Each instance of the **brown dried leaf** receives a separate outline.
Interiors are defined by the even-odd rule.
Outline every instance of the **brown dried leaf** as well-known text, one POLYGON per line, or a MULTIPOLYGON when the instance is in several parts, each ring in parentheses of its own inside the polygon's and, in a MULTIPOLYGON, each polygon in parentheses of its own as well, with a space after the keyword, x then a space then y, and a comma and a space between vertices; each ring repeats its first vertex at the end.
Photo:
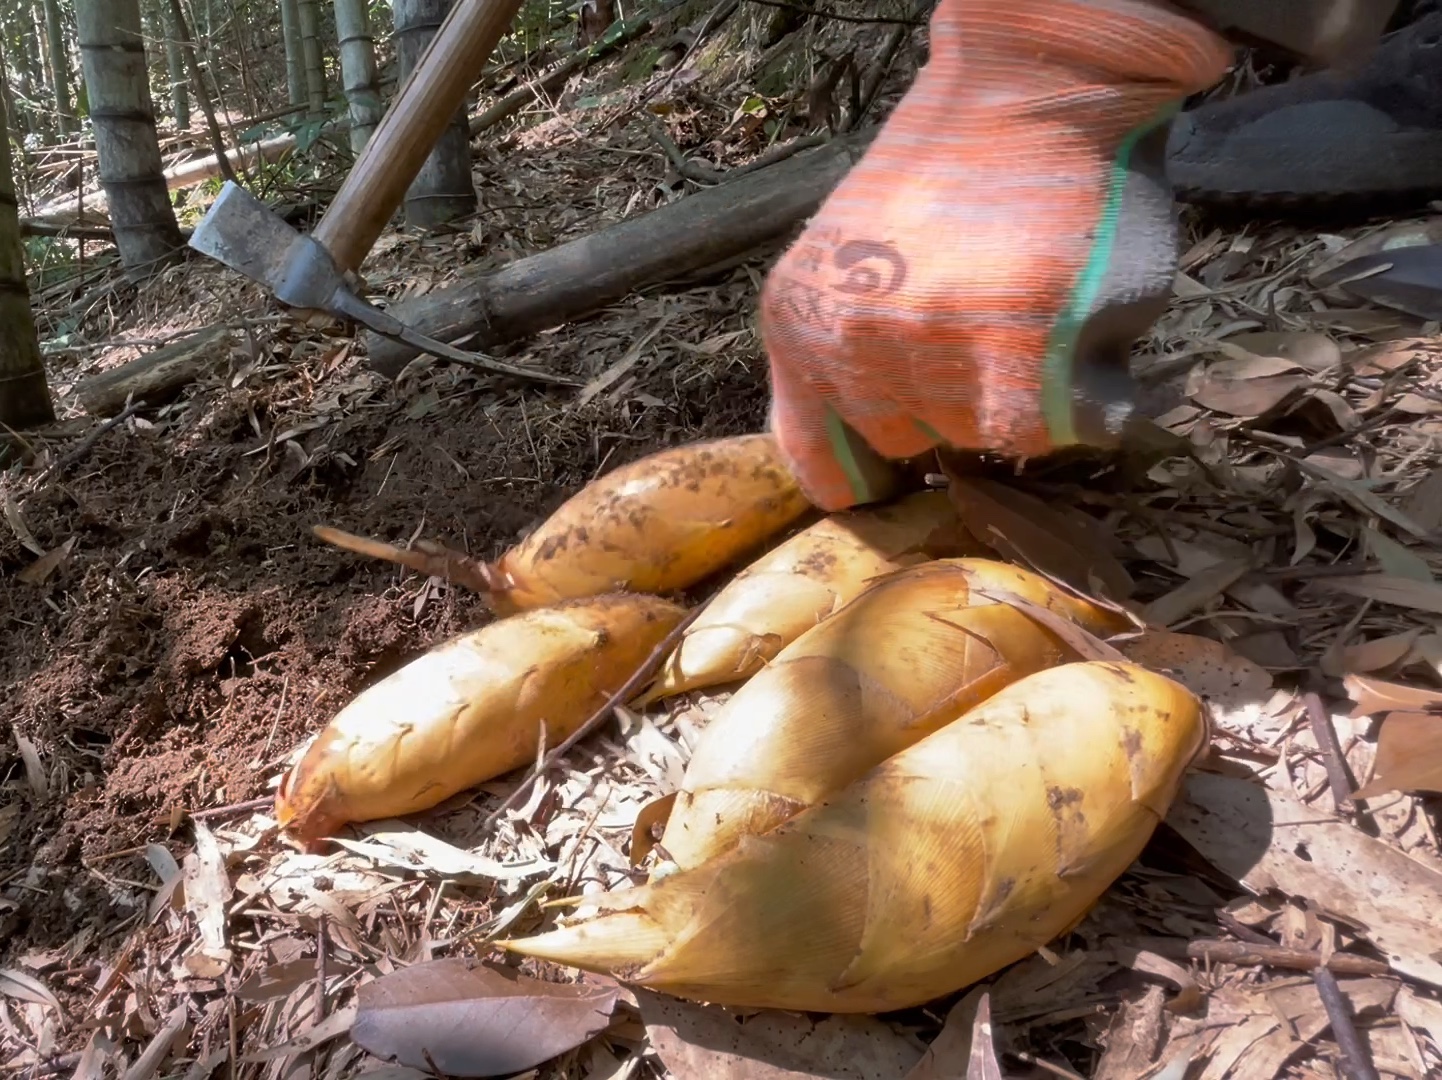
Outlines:
POLYGON ((1201 570, 1175 589, 1152 601, 1143 610, 1143 617, 1150 626, 1167 627, 1206 605, 1224 593, 1252 568, 1251 559, 1239 558, 1225 560, 1201 570))
POLYGON ((859 1015, 833 1015, 816 1022, 800 1014, 768 1010, 751 1013, 743 1023, 729 1010, 677 999, 639 988, 635 991, 650 1044, 675 1080, 800 1080, 819 1077, 840 1080, 896 1080, 917 1064, 922 1051, 876 1018, 859 1015))
POLYGON ((975 595, 1018 609, 1052 632, 1085 660, 1120 660, 1125 658, 1122 653, 1078 624, 1043 606, 1035 603, 1007 589, 995 587, 974 589, 975 595))
POLYGON ((985 988, 976 986, 949 1010, 941 1030, 913 1069, 906 1075, 905 1080, 947 1080, 964 1074, 972 1056, 973 1030, 982 997, 989 997, 985 988))
POLYGON ((1425 1032, 1436 1050, 1442 1051, 1442 1003, 1430 998, 1424 998, 1411 987, 1403 986, 1400 991, 1395 1004, 1398 1017, 1407 1026, 1425 1032))
POLYGON ((1161 1044, 1165 993, 1160 985, 1150 985, 1139 999, 1124 1000, 1112 1019, 1105 1042, 1105 1050, 1093 1075, 1093 1080, 1128 1080, 1145 1074, 1155 1060, 1161 1044))
POLYGON ((1129 574, 1111 552, 1092 540, 1092 533, 1083 533, 1038 498, 989 480, 949 473, 951 497, 966 528, 981 543, 995 550, 1004 558, 1029 566, 1063 581, 1086 594, 1094 594, 1105 600, 1120 601, 1131 595, 1134 586, 1129 574))
POLYGON ((639 866, 654 848, 669 817, 676 797, 676 791, 648 801, 638 812, 633 828, 629 856, 632 867, 639 866))
POLYGON ((172 1010, 163 1027, 155 1033, 136 1060, 124 1073, 121 1080, 147 1080, 161 1070, 171 1052, 181 1040, 188 1025, 187 1006, 182 1002, 172 1010))
MULTIPOLYGON (((1263 1037, 1252 1042, 1231 1064, 1230 1069, 1219 1073, 1214 1070, 1215 1057, 1198 1080, 1228 1080, 1245 1077, 1249 1080, 1266 1080, 1279 1075, 1287 1063, 1325 1031, 1330 1021, 1316 985, 1309 981, 1297 981, 1289 985, 1249 989, 1253 1001, 1236 1011, 1256 1014, 1255 1018, 1274 1025, 1263 1037)), ((1386 1012, 1398 989, 1398 983, 1391 979, 1338 979, 1338 987, 1354 1017, 1386 1012)), ((1223 1007, 1232 1006, 1235 999, 1228 999, 1223 1007)))
POLYGON ((78 536, 72 536, 64 542, 22 569, 16 576, 17 580, 25 584, 32 585, 43 584, 68 558, 78 541, 78 536))
POLYGON ((1200 697, 1217 706, 1230 709, 1264 700, 1273 689, 1273 678, 1266 670, 1218 641, 1199 635, 1152 630, 1130 640, 1117 642, 1119 649, 1132 662, 1172 678, 1200 697))
POLYGON ((318 539, 350 552, 399 564, 415 571, 461 584, 484 595, 494 589, 495 581, 485 564, 465 554, 435 543, 425 544, 426 550, 404 548, 323 525, 314 525, 311 531, 318 539))
POLYGON ((48 778, 37 748, 33 742, 19 731, 18 726, 13 726, 12 730, 24 767, 27 780, 35 796, 37 803, 42 803, 48 798, 49 790, 48 778))
POLYGON ((1256 356, 1277 358, 1312 372, 1322 372, 1339 365, 1342 355, 1340 347, 1328 334, 1309 331, 1251 331, 1232 335, 1225 339, 1225 344, 1236 347, 1256 356))
POLYGON ((1279 670, 1298 669, 1306 666, 1293 647, 1286 631, 1273 629, 1244 634, 1231 640, 1230 647, 1241 656, 1269 670, 1279 670))
POLYGON ((355 1006, 349 1006, 326 1015, 322 1020, 283 1042, 244 1055, 239 1059, 241 1063, 267 1062, 299 1055, 316 1049, 322 1045, 349 1032, 356 1018, 357 1010, 355 1006))
POLYGON ((1319 579, 1313 583, 1315 587, 1332 590, 1401 607, 1442 615, 1442 585, 1435 582, 1426 583, 1386 574, 1370 574, 1319 579))
POLYGON ((19 505, 10 492, 6 491, 3 497, 3 511, 5 518, 17 540, 37 557, 43 557, 46 553, 45 548, 39 544, 30 530, 19 505))
POLYGON ((97 1028, 90 1037, 69 1080, 103 1080, 107 1065, 113 1065, 119 1050, 112 1041, 107 1037, 102 1029, 97 1028))
POLYGON ((1346 354, 1345 361, 1356 375, 1375 377, 1388 375, 1405 367, 1420 356, 1420 346, 1430 344, 1430 340, 1405 339, 1382 342, 1356 349, 1346 354))
POLYGON ((1400 412, 1418 416, 1428 416, 1442 413, 1442 402, 1409 391, 1397 398, 1392 407, 1400 412))
POLYGON ((37 978, 18 968, 0 969, 0 996, 41 1005, 62 1013, 60 1002, 44 983, 37 978))
POLYGON ((1415 644, 1423 629, 1419 627, 1405 632, 1363 642, 1343 648, 1339 656, 1339 670, 1324 673, 1338 676, 1350 673, 1365 674, 1390 668, 1403 663, 1412 655, 1415 644))
POLYGON ((1358 415, 1352 404, 1336 392, 1324 389, 1313 389, 1305 399, 1298 403, 1295 413, 1319 427, 1325 427, 1329 419, 1337 431, 1350 431, 1358 425, 1358 415))
POLYGON ((265 1001, 285 997, 301 986, 313 982, 316 977, 316 961, 312 959, 298 959, 269 966, 247 978, 233 992, 238 999, 246 1001, 265 1001))
POLYGON ((1386 575, 1417 581, 1430 583, 1435 580, 1430 567, 1420 555, 1375 529, 1365 528, 1364 533, 1370 551, 1386 575))
POLYGON ((1378 737, 1373 775, 1369 781, 1354 793, 1354 799, 1364 799, 1390 792, 1442 792, 1442 715, 1414 712, 1391 712, 1384 718, 1378 737))
POLYGON ((1402 502, 1402 508, 1422 526, 1430 531, 1435 531, 1442 527, 1442 467, 1436 467, 1421 482, 1408 489, 1402 502))
POLYGON ((1310 377, 1293 362, 1275 357, 1256 356, 1244 353, 1210 365, 1193 369, 1187 380, 1186 393, 1196 403, 1215 412, 1250 418, 1258 417, 1272 410, 1311 382, 1310 377))
POLYGON ((1359 675, 1347 675, 1343 681, 1344 687, 1355 705, 1350 717, 1355 718, 1393 711, 1442 711, 1442 691, 1408 686, 1359 675))
POLYGON ((1436 919, 1437 896, 1442 895, 1442 874, 1343 820, 1330 818, 1316 806, 1252 779, 1196 771, 1188 778, 1185 798, 1174 802, 1166 822, 1204 858, 1257 896, 1273 890, 1340 917, 1384 954, 1394 970, 1435 986, 1442 986, 1442 926, 1436 919))
POLYGON ((1186 1012, 1194 1009, 1203 1002, 1202 990, 1189 969, 1152 951, 1120 943, 1114 950, 1122 963, 1133 970, 1152 975, 1170 982, 1178 991, 1176 998, 1169 1004, 1172 1012, 1186 1012))
POLYGON ((1394 506, 1371 490, 1364 482, 1346 479, 1305 458, 1294 460, 1298 467, 1318 481, 1320 485, 1347 501, 1363 514, 1374 515, 1388 521, 1419 539, 1431 539, 1429 532, 1402 510, 1394 506))
POLYGON ((412 965, 360 987, 358 1007, 351 1034, 356 1044, 380 1058, 418 1069, 435 1069, 448 1076, 467 1077, 503 1076, 533 1068, 582 1044, 609 1026, 618 994, 617 986, 547 983, 509 970, 455 958, 412 965))

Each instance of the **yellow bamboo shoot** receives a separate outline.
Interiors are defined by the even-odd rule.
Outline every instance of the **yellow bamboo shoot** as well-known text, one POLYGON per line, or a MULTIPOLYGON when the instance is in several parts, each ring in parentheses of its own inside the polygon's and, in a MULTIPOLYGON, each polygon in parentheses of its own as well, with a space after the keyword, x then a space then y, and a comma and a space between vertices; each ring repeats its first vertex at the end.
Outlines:
POLYGON ((682 868, 696 866, 735 844, 741 836, 766 832, 797 812, 833 794, 887 758, 924 737, 956 715, 1027 674, 1081 657, 1053 632, 1010 604, 986 600, 977 590, 1004 589, 1100 635, 1127 628, 1124 616, 1081 599, 1027 570, 987 559, 942 559, 900 570, 876 583, 832 617, 804 633, 747 683, 713 716, 694 751, 660 844, 669 858, 682 868))
POLYGON ((665 662, 657 679, 637 705, 684 692, 749 678, 799 636, 856 597, 873 578, 937 557, 971 554, 981 550, 965 530, 946 491, 929 491, 907 496, 896 503, 826 516, 766 553, 731 580, 708 603, 665 662))
POLYGON ((757 547, 802 516, 811 507, 782 460, 773 435, 755 434, 679 446, 654 453, 604 474, 559 507, 541 526, 493 565, 492 601, 498 611, 531 609, 564 600, 621 589, 664 594, 691 587, 757 547))
POLYGON ((826 1012, 881 1012, 916 1006, 974 983, 1029 955, 1077 922, 1140 852, 1175 798, 1186 768, 1204 744, 1202 704, 1180 684, 1127 662, 1072 663, 1029 675, 879 765, 868 774, 764 836, 749 837, 725 854, 636 888, 594 898, 604 913, 585 921, 502 945, 513 952, 615 976, 672 995, 728 1005, 826 1012))
POLYGON ((549 748, 571 735, 629 679, 686 614, 684 608, 664 599, 643 594, 612 593, 513 615, 447 641, 409 663, 357 696, 333 718, 281 784, 276 800, 277 820, 300 840, 312 843, 343 824, 412 813, 433 807, 454 794, 536 759, 543 724, 549 748))

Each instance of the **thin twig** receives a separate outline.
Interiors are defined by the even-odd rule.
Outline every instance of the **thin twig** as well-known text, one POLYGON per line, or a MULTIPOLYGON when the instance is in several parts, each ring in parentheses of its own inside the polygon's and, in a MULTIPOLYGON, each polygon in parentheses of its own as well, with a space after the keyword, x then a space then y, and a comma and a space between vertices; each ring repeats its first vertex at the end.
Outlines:
POLYGON ((1273 947, 1277 944, 1274 940, 1242 922, 1230 913, 1223 909, 1216 912, 1218 923, 1233 934, 1240 938, 1242 942, 1260 946, 1273 947))
POLYGON ((35 485, 38 489, 53 475, 58 474, 85 457, 101 437, 147 406, 144 401, 131 401, 120 413, 101 424, 89 433, 71 450, 47 467, 36 480, 35 485))
POLYGON ((1335 808, 1340 815, 1346 813, 1352 801, 1352 787, 1341 747, 1331 720, 1318 695, 1314 691, 1303 695, 1304 708, 1321 753, 1331 789, 1335 808))
POLYGON ((314 997, 313 1024, 318 1024, 325 1019, 325 1007, 327 968, 327 916, 323 913, 318 917, 316 934, 317 946, 316 975, 314 997))
POLYGON ((1342 993, 1334 975, 1327 968, 1319 967, 1313 975, 1330 1022, 1334 1038, 1341 1052, 1340 1070, 1345 1080, 1380 1080, 1379 1075, 1356 1028, 1349 1003, 1342 993))
POLYGON ((78 1064, 82 1056, 82 1052, 73 1052, 60 1055, 34 1064, 25 1075, 27 1080, 35 1080, 70 1071, 78 1064))
POLYGON ((691 624, 708 605, 698 604, 653 648, 647 658, 617 690, 570 736, 548 753, 486 820, 482 828, 489 830, 497 823, 503 814, 517 804, 539 776, 550 769, 575 745, 602 724, 616 707, 628 701, 657 668, 691 624))
POLYGON ((1265 966, 1287 970, 1312 971, 1323 965, 1335 974, 1363 976, 1381 976, 1390 972, 1390 966, 1382 961, 1353 954, 1334 952, 1324 965, 1319 954, 1313 950, 1289 948, 1269 941, 1265 943, 1235 942, 1216 939, 1160 939, 1147 938, 1138 940, 1137 945, 1170 959, 1186 959, 1243 966, 1265 966))
MULTIPOLYGON (((273 796, 264 796, 242 802, 198 810, 188 810, 182 809, 181 814, 192 820, 204 820, 264 808, 272 804, 273 796)), ((153 825, 169 824, 171 820, 170 814, 152 820, 153 825)))
POLYGON ((670 137, 663 124, 651 114, 642 112, 640 117, 647 132, 658 145, 676 170, 683 178, 699 184, 720 184, 725 178, 725 173, 687 159, 684 153, 670 137))
POLYGON ((740 177, 785 160, 802 151, 823 145, 829 141, 829 136, 823 133, 815 133, 797 137, 787 142, 774 145, 751 161, 726 171, 722 176, 722 182, 730 182, 740 177))

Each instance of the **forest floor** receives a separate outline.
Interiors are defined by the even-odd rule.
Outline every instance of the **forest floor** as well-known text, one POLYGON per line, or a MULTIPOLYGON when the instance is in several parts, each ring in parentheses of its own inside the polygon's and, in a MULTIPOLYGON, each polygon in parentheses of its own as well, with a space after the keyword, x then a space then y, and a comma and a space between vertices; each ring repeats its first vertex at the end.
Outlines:
MULTIPOLYGON (((324 546, 309 530, 322 523, 403 546, 418 536, 493 558, 594 477, 663 446, 763 428, 768 390, 753 321, 761 257, 693 288, 655 289, 497 354, 591 380, 644 341, 633 366, 586 403, 538 386, 497 388, 486 375, 423 361, 395 384, 369 371, 353 338, 288 322, 259 288, 196 256, 136 288, 117 279, 41 311, 43 330, 74 326, 50 373, 63 424, 30 437, 35 457, 2 476, 6 526, 0 529, 0 710, 9 732, 0 816, 0 1068, 18 1075, 239 1076, 345 1075, 375 1063, 344 1038, 359 984, 522 915, 536 882, 481 886, 465 873, 477 827, 512 779, 418 820, 435 844, 379 833, 368 852, 305 856, 276 836, 270 799, 287 761, 350 698, 436 643, 489 618, 481 598, 463 588, 324 546), (140 411, 75 452, 97 425, 74 396, 77 383, 193 329, 224 324, 233 330, 209 374, 166 405, 140 411)), ((1344 676, 1380 676, 1434 695, 1387 708, 1434 708, 1442 655, 1436 531, 1442 523, 1442 343, 1435 324, 1317 290, 1308 275, 1376 225, 1323 231, 1287 226, 1194 228, 1173 309, 1141 352, 1174 389, 1158 420, 1196 451, 1155 463, 1139 488, 1064 486, 1070 507, 1104 526, 1154 622, 1227 642, 1234 655, 1222 743, 1287 807, 1301 806, 1343 830, 1274 852, 1261 884, 1227 863, 1228 841, 1178 819, 1059 954, 1013 968, 992 991, 1010 1075, 1147 1076, 1195 1059, 1194 1076, 1340 1076, 1331 1019, 1299 954, 1337 949, 1357 959, 1339 975, 1382 1075, 1421 1077, 1442 1066, 1442 930, 1417 898, 1442 879, 1431 801, 1394 792, 1357 813, 1323 795, 1339 761, 1290 692, 1315 673, 1357 784, 1377 769, 1377 728, 1351 716, 1344 676), (1379 881, 1372 890, 1331 889, 1325 875, 1360 866, 1379 881), (1292 950, 1269 968, 1220 945, 1292 950)), ((605 94, 634 94, 634 49, 476 148, 477 215, 448 235, 389 230, 365 267, 372 289, 393 298, 435 288, 642 212, 685 188, 642 124, 585 131, 605 94)), ((552 867, 554 884, 588 814, 623 867, 627 815, 685 765, 675 716, 597 741, 552 788, 570 813, 523 804, 533 828, 520 850, 552 867), (592 790, 610 752, 624 763, 609 803, 592 790)), ((658 1039, 654 1014, 564 1057, 556 1075, 903 1076, 942 1025, 945 1008, 890 1019, 883 1034, 900 1041, 881 1065, 838 1050, 758 1071, 755 1053, 708 1058, 658 1039)), ((725 169, 759 153, 758 130, 737 120, 745 67, 701 50, 651 86, 673 140, 725 169)), ((847 26, 865 64, 888 28, 847 26)), ((744 6, 739 35, 756 34, 766 8, 744 6)), ((917 57, 905 51, 887 86, 903 87, 917 57)), ((505 862, 516 825, 483 849, 505 862)))

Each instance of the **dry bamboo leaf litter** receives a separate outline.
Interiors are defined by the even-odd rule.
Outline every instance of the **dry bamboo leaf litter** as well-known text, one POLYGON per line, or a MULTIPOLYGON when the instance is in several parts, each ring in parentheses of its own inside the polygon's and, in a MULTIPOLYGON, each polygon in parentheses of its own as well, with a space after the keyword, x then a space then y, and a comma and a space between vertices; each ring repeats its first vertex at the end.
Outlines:
MULTIPOLYGON (((1386 568, 1370 529, 1426 560, 1436 558, 1428 538, 1415 539, 1365 496, 1375 495, 1428 531, 1437 526, 1422 482, 1437 471, 1435 415, 1425 410, 1438 368, 1436 343, 1408 316, 1321 295, 1306 282, 1307 274, 1342 248, 1348 237, 1318 237, 1289 230, 1250 230, 1241 246, 1222 230, 1193 250, 1187 266, 1197 288, 1179 287, 1179 298, 1148 344, 1158 354, 1178 356, 1183 369, 1227 358, 1208 341, 1231 341, 1257 356, 1275 356, 1318 378, 1260 420, 1215 414, 1194 406, 1176 422, 1201 459, 1171 458, 1155 468, 1162 487, 1136 495, 1152 522, 1131 514, 1137 505, 1101 508, 1122 546, 1118 556, 1148 602, 1199 571, 1176 573, 1173 559, 1138 556, 1131 542, 1161 523, 1170 540, 1182 535, 1207 547, 1220 538, 1243 545, 1240 553, 1223 544, 1217 559, 1252 556, 1256 569, 1194 611, 1175 629, 1216 638, 1260 661, 1283 687, 1292 685, 1293 672, 1316 662, 1347 628, 1342 652, 1413 633, 1419 643, 1436 630, 1434 613, 1393 603, 1400 590, 1367 606, 1347 593, 1324 588, 1321 571, 1357 558, 1356 574, 1386 568), (1291 461, 1295 453, 1366 489, 1347 491, 1291 461), (1290 653, 1251 651, 1264 634, 1280 641, 1290 653), (1318 334, 1339 348, 1341 363, 1328 368, 1318 334), (1260 332, 1289 336, 1265 344, 1248 337, 1260 332), (1291 540, 1310 534, 1310 546, 1303 552, 1291 540)), ((628 882, 610 849, 625 853, 627 809, 664 792, 667 770, 654 767, 655 740, 629 734, 587 744, 490 837, 475 828, 514 781, 501 777, 478 795, 418 824, 487 866, 536 865, 537 873, 477 883, 456 870, 456 855, 417 856, 392 845, 384 857, 343 850, 303 866, 305 884, 255 891, 272 861, 283 864, 301 857, 270 845, 275 823, 263 815, 232 814, 214 834, 237 886, 228 910, 228 939, 242 943, 233 963, 245 977, 306 957, 327 970, 329 1013, 354 999, 355 946, 383 969, 395 958, 425 958, 433 949, 467 949, 501 919, 535 920, 538 901, 605 882, 612 889, 628 882), (318 922, 323 913, 311 890, 356 913, 363 932, 345 941, 318 922)), ((33 976, 54 984, 61 997, 107 993, 114 1037, 80 1038, 89 1058, 77 1075, 124 1074, 161 1029, 177 997, 192 1002, 194 1049, 171 1059, 179 1068, 228 1055, 232 1015, 240 1052, 283 1043, 310 1021, 315 986, 299 981, 270 1017, 208 1006, 224 999, 221 988, 176 968, 173 958, 198 943, 198 925, 185 909, 161 905, 150 930, 121 929, 113 935, 77 934, 67 944, 83 966, 101 941, 122 941, 121 951, 101 945, 102 967, 94 974, 68 975, 68 960, 33 976)), ((254 430, 243 406, 237 415, 258 461, 293 456, 293 481, 303 484, 373 453, 381 466, 367 495, 384 479, 383 495, 406 490, 403 466, 387 471, 395 446, 347 446, 337 432, 386 400, 378 379, 346 367, 344 351, 257 321, 250 358, 226 377, 252 402, 261 425, 254 430), (266 437, 272 417, 283 440, 266 437)), ((671 407, 672 389, 720 365, 755 364, 744 285, 724 283, 714 290, 621 305, 589 326, 539 339, 523 360, 595 378, 669 315, 680 313, 666 328, 683 343, 675 353, 657 345, 601 395, 626 425, 648 410, 671 407), (731 342, 723 352, 704 351, 703 344, 721 337, 731 342), (666 364, 676 364, 675 378, 655 374, 666 364)), ((653 198, 644 183, 618 174, 615 149, 581 141, 563 108, 520 164, 481 159, 479 186, 488 206, 475 241, 496 261, 585 231, 653 198), (536 192, 555 212, 538 214, 536 192)), ((1092 990, 1116 964, 1100 963, 1096 982, 1070 981, 1051 967, 1058 994, 1041 1025, 998 1008, 997 1029, 1011 1044, 1043 1054, 1060 1034, 1080 1071, 1095 1035, 1077 1009, 1105 1018, 1117 999, 1092 990)), ((237 310, 262 310, 258 291, 203 272, 168 276, 157 289, 143 290, 132 313, 140 337, 163 337, 175 309, 221 318, 237 310)), ((1309 806, 1330 807, 1305 725, 1288 732, 1289 713, 1253 701, 1246 733, 1291 764, 1285 770, 1258 763, 1260 782, 1313 799, 1309 806)), ((1417 1060, 1381 1037, 1380 1007, 1367 1006, 1361 1025, 1379 1060, 1398 1066, 1397 1076, 1439 1069, 1437 1002, 1425 987, 1412 981, 1391 1006, 1417 1038, 1417 1060)), ((158 438, 178 456, 211 446, 202 428, 185 426, 206 416, 206 383, 199 394, 162 412, 128 420, 97 452, 99 466, 115 469, 128 438, 158 438)), ((376 264, 377 280, 391 292, 454 275, 466 258, 453 239, 394 242, 376 264)), ((454 421, 456 404, 478 394, 475 381, 422 363, 409 377, 427 422, 454 421)), ((537 453, 527 443, 518 485, 537 483, 576 439, 541 410, 532 412, 537 453), (550 448, 550 433, 561 433, 561 448, 550 448)), ((94 862, 112 895, 136 902, 126 910, 143 912, 165 881, 141 862, 94 862)), ((684 760, 714 701, 705 695, 647 719, 684 760)), ((375 1067, 336 1037, 310 1056, 264 1063, 270 1077, 313 1066, 335 1077, 375 1067)), ((21 731, 35 742, 53 784, 65 799, 91 760, 39 736, 31 721, 21 731)), ((4 1052, 18 1061, 46 1061, 57 1036, 24 1009, 10 1008, 5 1029, 31 1040, 30 1046, 4 1052)), ((1437 686, 1436 655, 1420 645, 1376 672, 1398 682, 1437 686)), ((1336 1053, 1326 1032, 1304 1045, 1288 1035, 1289 1069, 1325 1074, 1336 1053)), ((1205 1053, 1179 1023, 1167 1017, 1157 1070, 1205 1053)), ((684 92, 671 96, 671 123, 706 134, 717 106, 691 101, 684 92)), ((66 586, 93 564, 92 533, 80 533, 81 541, 45 584, 66 586)), ((38 548, 53 550, 68 540, 27 502, 24 519, 38 548)), ((216 794, 203 774, 176 806, 217 806, 243 796, 216 794)), ((1258 981, 1248 1008, 1266 1018, 1268 986, 1279 981, 1276 969, 1262 968, 1248 977, 1258 981)), ((181 860, 193 842, 185 831, 125 838, 133 846, 164 838, 181 860)), ((324 716, 340 706, 333 696, 312 705, 296 683, 291 700, 324 716)), ((139 551, 114 573, 122 591, 129 587, 126 575, 153 564, 139 551)), ((1427 809, 1401 798, 1397 809, 1424 835, 1427 809)), ((1377 736, 1371 726, 1339 727, 1343 741, 1366 746, 1377 736)), ((1207 995, 1228 993, 1236 972, 1197 961, 1219 981, 1207 995)), ((1061 972, 1092 940, 1081 935, 1056 954, 1061 972)), ((1267 1062, 1243 1056, 1278 1032, 1272 1031, 1244 1046, 1231 1059, 1261 1070, 1267 1062)), ((1410 851, 1416 835, 1384 830, 1379 842, 1410 851)), ((722 142, 715 150, 728 163, 747 152, 744 144, 722 142)), ((414 581, 400 578, 400 604, 419 598, 414 581)), ((32 890, 57 884, 41 870, 23 882, 32 890)), ((579 1076, 608 1064, 600 1055, 577 1062, 579 1076)), ((630 1061, 631 1048, 609 1041, 611 1060, 630 1061)), ((1144 906, 1125 906, 1139 921, 1156 917, 1144 906)), ((103 362, 121 363, 134 352, 121 347, 103 362)), ((183 521, 194 501, 183 495, 177 514, 183 521)), ((429 611, 444 603, 444 591, 432 592, 429 611)), ((64 395, 70 382, 62 373, 56 387, 64 395)), ((1285 1048, 1273 1043, 1268 1061, 1285 1048)), ((659 1067, 653 1056, 638 1068, 659 1067)))

